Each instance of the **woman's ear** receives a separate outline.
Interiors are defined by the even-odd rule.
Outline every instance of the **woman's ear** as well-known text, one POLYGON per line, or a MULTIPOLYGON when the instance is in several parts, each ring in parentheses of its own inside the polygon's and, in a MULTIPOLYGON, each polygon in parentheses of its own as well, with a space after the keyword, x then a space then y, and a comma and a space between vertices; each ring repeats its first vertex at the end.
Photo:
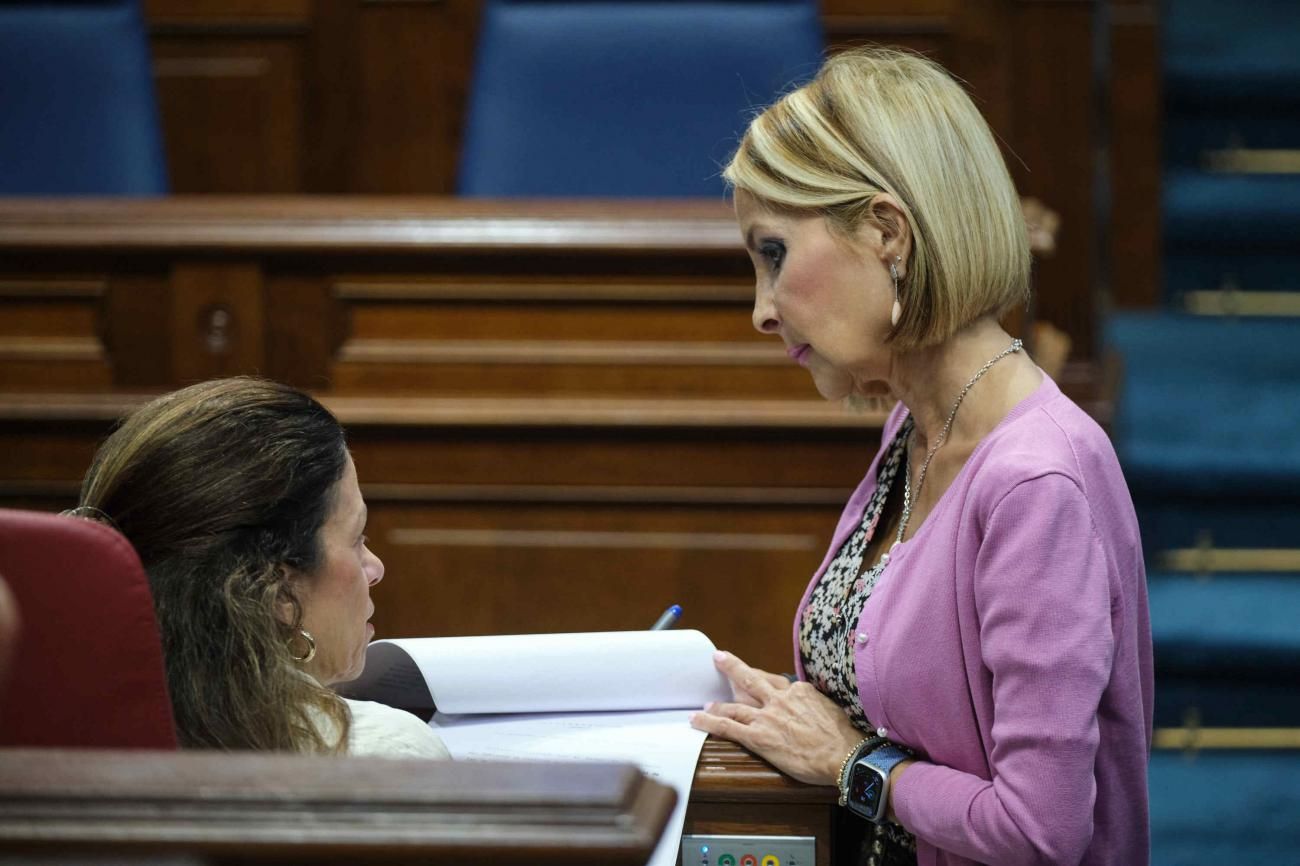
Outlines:
POLYGON ((290 566, 283 565, 279 567, 281 578, 280 586, 275 603, 275 614, 277 619, 288 628, 294 628, 300 624, 302 617, 302 606, 297 594, 297 589, 300 585, 298 572, 290 566))
POLYGON ((912 250, 911 227, 905 211, 897 200, 887 193, 881 193, 872 200, 870 207, 870 221, 880 233, 881 256, 884 261, 892 263, 897 261, 900 275, 905 277, 912 250))

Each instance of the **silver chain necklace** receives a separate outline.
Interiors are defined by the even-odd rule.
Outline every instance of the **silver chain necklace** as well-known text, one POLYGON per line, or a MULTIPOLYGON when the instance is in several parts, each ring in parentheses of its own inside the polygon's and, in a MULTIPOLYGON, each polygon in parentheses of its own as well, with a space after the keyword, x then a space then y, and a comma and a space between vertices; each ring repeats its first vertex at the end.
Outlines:
MULTIPOLYGON (((945 442, 960 406, 972 387, 998 362, 1009 355, 1020 351, 1023 345, 1021 339, 1014 339, 1010 345, 982 366, 971 378, 958 395, 942 429, 936 438, 935 443, 928 451, 919 473, 915 497, 919 499, 930 464, 937 451, 945 442)), ((913 501, 910 479, 910 462, 911 448, 909 439, 905 452, 905 476, 903 508, 895 540, 891 546, 891 550, 902 542, 911 516, 913 501)), ((881 555, 881 566, 887 564, 890 558, 890 551, 881 555)))

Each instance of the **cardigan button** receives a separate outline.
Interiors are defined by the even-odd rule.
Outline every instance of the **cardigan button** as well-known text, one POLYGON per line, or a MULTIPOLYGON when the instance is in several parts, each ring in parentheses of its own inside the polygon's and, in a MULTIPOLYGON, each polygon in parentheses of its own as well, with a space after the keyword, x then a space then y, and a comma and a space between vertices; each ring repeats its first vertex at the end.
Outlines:
POLYGON ((867 634, 859 632, 856 636, 856 642, 859 644, 863 644, 867 643, 868 639, 867 634))
POLYGON ((888 737, 888 730, 884 727, 878 727, 876 733, 879 737, 886 738, 888 737))

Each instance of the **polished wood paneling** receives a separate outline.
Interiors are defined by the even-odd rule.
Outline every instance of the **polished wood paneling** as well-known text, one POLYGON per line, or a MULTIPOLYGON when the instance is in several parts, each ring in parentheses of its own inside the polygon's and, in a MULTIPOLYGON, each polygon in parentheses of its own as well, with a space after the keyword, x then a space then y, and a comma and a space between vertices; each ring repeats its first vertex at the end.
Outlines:
POLYGON ((1011 104, 1034 106, 1032 111, 1016 112, 1009 141, 1016 156, 1010 163, 1021 193, 1051 203, 1063 226, 1055 254, 1035 263, 1037 284, 1052 289, 1036 292, 1034 318, 1052 324, 1068 334, 1076 357, 1095 358, 1098 276, 1094 239, 1094 178, 1098 169, 1094 148, 1075 145, 1095 140, 1096 92, 1091 74, 1095 1, 1055 2, 1032 1, 1019 3, 1010 25, 1014 37, 1011 54, 1016 60, 1009 83, 1016 95, 1011 104))
POLYGON ((360 758, 226 753, 0 749, 0 864, 108 862, 161 864, 336 863, 412 866, 416 864, 643 864, 661 835, 676 800, 675 791, 626 765, 401 761, 360 758))
POLYGON ((162 119, 171 189, 191 193, 265 193, 302 191, 303 136, 301 38, 295 34, 212 33, 222 28, 200 26, 192 30, 173 27, 155 35, 153 42, 155 80, 162 119))
MULTIPOLYGON (((380 637, 644 628, 669 603, 685 606, 685 623, 757 665, 776 670, 792 670, 791 615, 812 572, 820 562, 844 500, 874 454, 880 417, 832 414, 836 409, 815 403, 805 412, 795 401, 747 402, 617 401, 459 400, 323 397, 345 424, 369 507, 371 547, 386 564, 387 576, 373 591, 380 637)), ((0 395, 0 501, 12 506, 58 508, 73 505, 79 478, 114 420, 147 395, 0 395)))
POLYGON ((1112 202, 1108 214, 1108 298, 1121 308, 1158 307, 1162 298, 1161 153, 1163 127, 1158 8, 1156 0, 1115 0, 1108 5, 1110 67, 1108 77, 1109 124, 1108 135, 1112 202))
POLYGON ((269 21, 280 22, 305 23, 311 14, 311 0, 143 0, 147 19, 152 23, 201 22, 269 21))
POLYGON ((362 393, 401 381, 406 389, 432 392, 532 394, 556 393, 743 396, 806 395, 806 374, 789 363, 779 345, 756 334, 745 315, 753 288, 739 277, 711 282, 684 283, 668 279, 630 279, 624 274, 583 274, 541 285, 527 280, 480 282, 471 272, 418 283, 388 280, 380 276, 350 275, 335 283, 335 295, 345 302, 347 333, 332 371, 337 390, 362 393))
POLYGON ((112 278, 112 287, 104 299, 100 329, 111 356, 113 385, 120 388, 164 388, 179 380, 173 366, 175 345, 178 339, 173 333, 173 297, 166 262, 152 262, 138 266, 122 264, 112 278))
MULTIPOLYGON (((175 190, 183 192, 260 192, 443 194, 453 191, 480 12, 480 0, 423 3, 352 0, 155 0, 148 4, 175 190)), ((1108 107, 1099 111, 1093 63, 1094 20, 1102 4, 1088 0, 824 0, 823 21, 831 50, 867 42, 899 45, 920 51, 943 63, 964 81, 997 134, 1022 192, 1042 199, 1061 214, 1064 224, 1056 256, 1042 265, 1041 281, 1052 290, 1041 298, 1038 316, 1070 334, 1076 357, 1091 359, 1094 351, 1093 297, 1108 275, 1099 272, 1093 193, 1098 122, 1116 131, 1113 158, 1115 177, 1114 229, 1118 300, 1146 304, 1158 279, 1157 176, 1152 158, 1157 146, 1154 13, 1148 0, 1110 4, 1114 63, 1108 107)))
MULTIPOLYGON (((608 274, 615 264, 632 280, 667 275, 696 286, 700 277, 752 275, 730 208, 718 201, 494 201, 441 198, 176 196, 165 200, 0 200, 0 248, 14 264, 18 255, 110 253, 149 255, 167 260, 182 256, 245 254, 282 257, 291 254, 330 254, 343 264, 324 265, 336 273, 357 274, 359 261, 383 266, 413 282, 429 281, 443 271, 424 272, 430 259, 443 266, 468 260, 487 283, 520 277, 544 286, 594 272, 608 274), (409 256, 405 273, 389 256, 409 256)), ((291 263, 294 273, 306 272, 312 265, 299 261, 291 263)))
MULTIPOLYGON (((15 269, 0 272, 0 301, 15 312, 0 327, 0 501, 10 505, 68 508, 95 448, 118 418, 153 394, 204 377, 256 372, 313 389, 343 421, 373 515, 373 545, 390 570, 375 594, 381 635, 637 628, 671 602, 686 606, 686 621, 758 665, 784 671, 791 666, 790 615, 825 549, 842 504, 873 458, 886 406, 858 414, 819 400, 803 372, 749 325, 753 277, 725 203, 479 202, 452 200, 174 198, 162 201, 0 202, 0 256, 15 269), (5 340, 43 347, 42 364, 4 356, 5 340), (75 350, 73 374, 48 359, 75 350)), ((1087 376, 1061 381, 1100 412, 1087 376)))
POLYGON ((455 74, 447 55, 447 45, 460 36, 448 28, 446 10, 440 4, 422 3, 365 3, 357 17, 356 48, 358 55, 356 151, 347 176, 347 189, 360 192, 400 194, 450 192, 454 187, 455 164, 458 152, 448 130, 455 107, 449 104, 449 76, 455 74))
POLYGON ((99 332, 97 311, 107 288, 103 275, 88 273, 65 276, 58 273, 17 273, 0 278, 0 387, 24 390, 56 389, 106 386, 111 378, 108 357, 99 332))
MULTIPOLYGON (((389 574, 375 592, 381 635, 641 628, 670 602, 686 606, 686 621, 758 665, 783 671, 791 667, 790 616, 831 535, 840 507, 874 455, 886 406, 858 414, 819 400, 803 372, 750 326, 753 275, 724 202, 500 202, 424 199, 176 198, 159 201, 0 201, 0 303, 14 312, 0 322, 0 503, 48 508, 70 507, 91 456, 116 419, 153 394, 200 378, 254 372, 314 390, 344 423, 374 519, 370 534, 389 574)), ((1086 374, 1061 381, 1099 415, 1105 409, 1086 374)))
POLYGON ((171 373, 180 382, 192 382, 266 369, 263 332, 265 319, 262 307, 262 281, 260 268, 253 262, 177 263, 172 267, 170 282, 171 318, 168 330, 172 344, 171 373))
POLYGON ((802 371, 749 325, 753 278, 725 203, 496 203, 429 200, 177 199, 152 202, 0 202, 0 254, 23 269, 0 273, 0 301, 15 310, 0 330, 0 502, 59 509, 70 506, 95 448, 118 418, 152 394, 201 378, 255 372, 314 389, 345 425, 372 513, 370 535, 389 572, 375 592, 381 636, 644 628, 670 602, 686 606, 686 622, 764 668, 791 669, 790 618, 808 578, 820 561, 842 503, 873 456, 884 412, 850 413, 818 399, 802 371), (60 376, 4 358, 5 339, 40 343, 47 354, 96 345, 95 375, 60 376))
POLYGON ((448 501, 435 506, 389 502, 371 494, 370 537, 393 577, 374 589, 376 634, 386 636, 646 629, 667 605, 677 603, 685 609, 683 626, 700 629, 731 651, 767 669, 793 670, 790 617, 823 554, 840 507, 829 501, 815 508, 802 503, 739 503, 709 500, 706 490, 692 503, 640 501, 635 489, 625 491, 629 501, 584 500, 579 493, 567 501, 534 500, 525 484, 506 489, 503 501, 448 501))

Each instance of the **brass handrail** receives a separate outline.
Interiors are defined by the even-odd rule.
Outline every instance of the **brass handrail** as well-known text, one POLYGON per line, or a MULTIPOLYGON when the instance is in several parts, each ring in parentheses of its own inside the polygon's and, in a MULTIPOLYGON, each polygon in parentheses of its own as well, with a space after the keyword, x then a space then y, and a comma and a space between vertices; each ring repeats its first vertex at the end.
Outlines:
POLYGON ((1153 749, 1195 751, 1206 749, 1239 750, 1263 749, 1278 750, 1300 750, 1300 728, 1240 728, 1187 726, 1179 727, 1156 728, 1153 737, 1153 749))
POLYGON ((1193 548, 1171 549, 1157 555, 1156 560, 1159 567, 1166 570, 1186 572, 1202 575, 1232 573, 1300 573, 1300 549, 1291 548, 1237 549, 1216 548, 1212 546, 1198 546, 1193 548))
POLYGON ((1187 312, 1197 315, 1212 316, 1264 317, 1300 317, 1300 292, 1272 291, 1246 291, 1238 289, 1231 283, 1219 289, 1187 291, 1183 295, 1183 303, 1187 312))
POLYGON ((1202 167, 1208 171, 1232 174, 1300 174, 1300 149, 1259 149, 1238 147, 1204 151, 1201 155, 1202 167))

